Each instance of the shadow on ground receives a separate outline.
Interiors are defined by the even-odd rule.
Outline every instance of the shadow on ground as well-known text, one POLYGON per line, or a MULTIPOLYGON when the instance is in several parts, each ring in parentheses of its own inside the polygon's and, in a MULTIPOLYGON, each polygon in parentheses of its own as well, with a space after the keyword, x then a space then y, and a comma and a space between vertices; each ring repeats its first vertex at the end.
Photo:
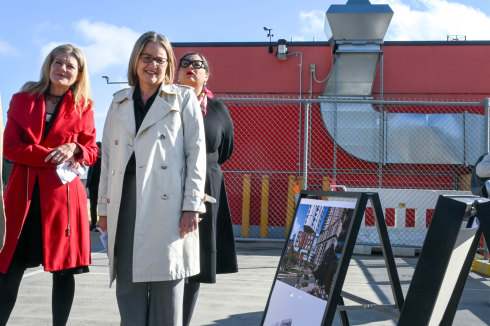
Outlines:
MULTIPOLYGON (((261 319, 262 321, 262 317, 263 311, 258 311, 254 312, 232 315, 223 319, 217 320, 212 323, 204 324, 201 326, 230 326, 239 324, 240 325, 260 325, 261 319)), ((196 320, 197 324, 199 322, 196 320)))

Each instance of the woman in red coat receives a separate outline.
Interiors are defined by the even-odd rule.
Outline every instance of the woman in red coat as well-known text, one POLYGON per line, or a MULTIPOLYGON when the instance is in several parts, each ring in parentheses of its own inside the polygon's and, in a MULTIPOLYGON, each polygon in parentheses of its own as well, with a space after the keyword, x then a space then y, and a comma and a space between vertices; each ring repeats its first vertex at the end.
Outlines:
POLYGON ((15 303, 20 282, 26 268, 42 265, 53 274, 52 308, 54 325, 66 325, 74 295, 74 274, 87 272, 90 262, 90 234, 89 230, 86 193, 83 185, 75 171, 80 171, 81 165, 91 165, 96 161, 97 151, 92 103, 86 63, 82 51, 69 44, 56 47, 47 57, 42 67, 40 81, 26 83, 18 94, 13 95, 7 115, 8 119, 4 134, 4 157, 15 162, 5 191, 6 237, 4 247, 0 253, 0 325, 6 324, 15 303), (63 165, 69 177, 61 178, 63 165))

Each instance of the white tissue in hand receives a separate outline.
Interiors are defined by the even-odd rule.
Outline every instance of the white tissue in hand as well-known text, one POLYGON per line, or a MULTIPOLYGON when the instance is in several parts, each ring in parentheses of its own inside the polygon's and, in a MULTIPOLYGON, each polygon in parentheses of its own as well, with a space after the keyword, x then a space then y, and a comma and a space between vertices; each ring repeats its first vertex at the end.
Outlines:
POLYGON ((71 163, 67 161, 67 162, 62 163, 57 166, 56 170, 63 184, 65 184, 72 181, 75 177, 79 175, 83 175, 86 172, 87 168, 85 165, 80 164, 78 169, 68 169, 68 167, 71 163))

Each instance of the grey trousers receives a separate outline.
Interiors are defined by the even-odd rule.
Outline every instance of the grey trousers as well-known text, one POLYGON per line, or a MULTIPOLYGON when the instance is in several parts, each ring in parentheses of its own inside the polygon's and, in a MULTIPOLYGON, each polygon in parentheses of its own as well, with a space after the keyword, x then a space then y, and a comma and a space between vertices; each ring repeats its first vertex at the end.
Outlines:
POLYGON ((136 210, 136 179, 134 174, 126 174, 124 178, 120 210, 116 235, 115 253, 116 257, 116 294, 122 326, 182 326, 182 318, 184 283, 183 279, 171 281, 151 282, 133 282, 132 277, 133 251, 136 210))

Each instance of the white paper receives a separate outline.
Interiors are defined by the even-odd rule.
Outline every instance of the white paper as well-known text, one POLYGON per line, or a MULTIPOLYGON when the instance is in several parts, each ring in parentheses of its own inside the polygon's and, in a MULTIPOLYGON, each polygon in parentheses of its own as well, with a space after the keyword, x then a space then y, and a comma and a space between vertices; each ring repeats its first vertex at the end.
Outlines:
POLYGON ((68 169, 68 167, 71 163, 67 161, 57 166, 56 170, 63 184, 70 182, 77 176, 85 174, 88 168, 84 165, 80 164, 78 169, 68 169))
MULTIPOLYGON (((102 232, 100 236, 100 239, 102 244, 104 248, 104 250, 107 254, 108 246, 108 239, 107 230, 103 232, 102 232)), ((101 232, 100 228, 97 229, 101 232)))

